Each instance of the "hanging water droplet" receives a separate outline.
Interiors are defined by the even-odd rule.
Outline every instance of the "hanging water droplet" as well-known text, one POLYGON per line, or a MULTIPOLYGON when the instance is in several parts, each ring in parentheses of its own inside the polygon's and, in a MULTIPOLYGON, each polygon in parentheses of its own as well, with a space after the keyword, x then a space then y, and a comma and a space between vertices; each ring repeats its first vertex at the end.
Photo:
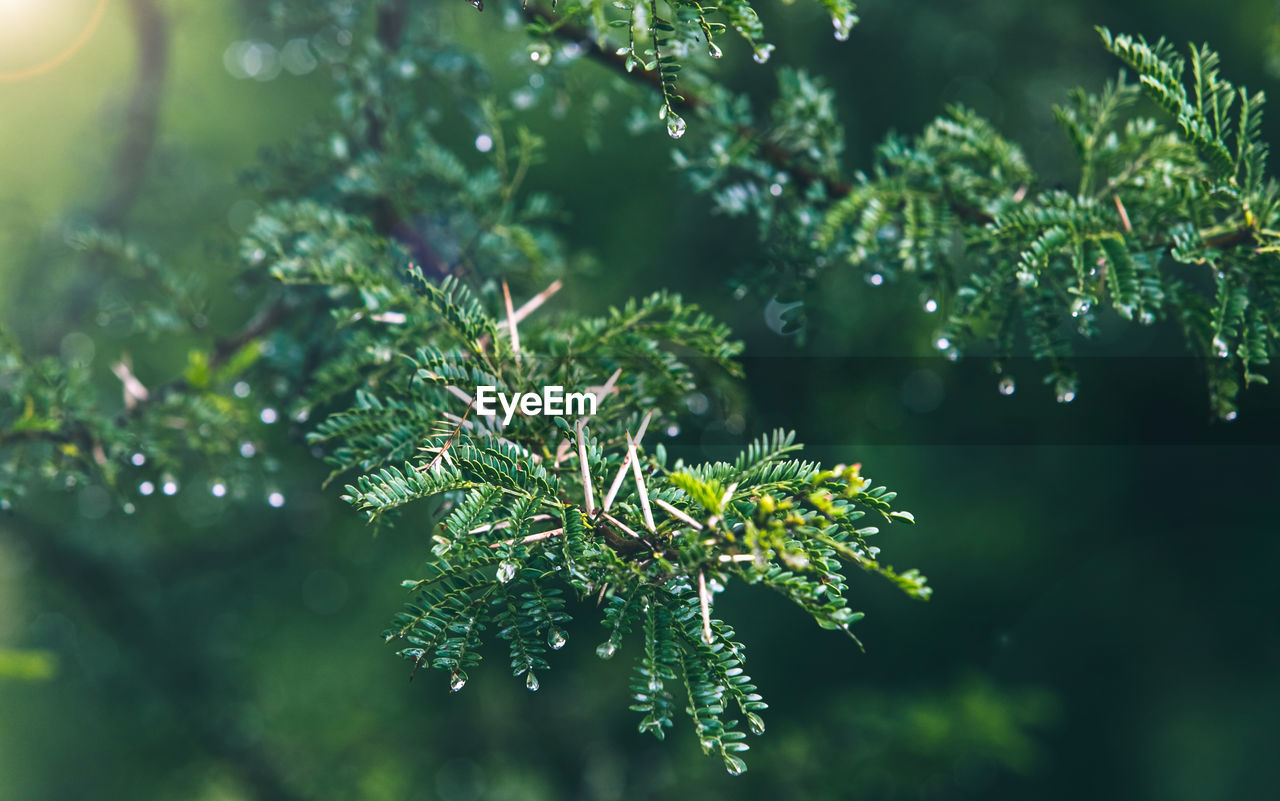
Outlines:
POLYGON ((456 671, 451 674, 449 684, 450 692, 458 692, 465 687, 468 679, 467 675, 461 671, 456 671))
POLYGON ((728 773, 735 776, 740 775, 746 771, 747 767, 744 761, 739 757, 729 754, 725 754, 724 757, 725 766, 728 773))
POLYGON ((687 126, 685 120, 681 117, 673 112, 668 115, 667 122, 667 131, 671 138, 675 139, 679 139, 684 135, 687 126))
POLYGON ((548 645, 554 650, 559 650, 564 647, 567 641, 567 635, 563 631, 556 629, 552 629, 548 635, 548 645))
POLYGON ((746 716, 748 720, 750 729, 753 734, 759 735, 764 733, 765 729, 765 725, 762 718, 757 714, 753 712, 746 712, 746 716))
POLYGON ((544 42, 535 42, 529 46, 529 57, 531 61, 538 64, 545 65, 550 63, 552 56, 551 48, 544 42))
POLYGON ((469 0, 470 3, 477 11, 482 12, 484 9, 484 4, 483 0, 469 0))
POLYGON ((1074 378, 1067 377, 1059 378, 1055 386, 1057 402, 1066 404, 1073 402, 1076 397, 1076 382, 1074 378))
POLYGON ((1215 355, 1219 358, 1226 358, 1230 355, 1230 351, 1228 345, 1222 338, 1215 336, 1212 342, 1215 355))
POLYGON ((1151 325, 1155 320, 1155 316, 1153 312, 1145 310, 1139 314, 1139 322, 1143 325, 1151 325))
POLYGON ((1016 274, 1016 278, 1020 286, 1026 288, 1031 288, 1037 285, 1037 279, 1035 274, 1027 270, 1019 270, 1016 274))
POLYGON ((711 57, 715 59, 718 59, 722 57, 722 51, 720 47, 713 43, 708 43, 708 52, 711 57))
POLYGON ((601 659, 606 660, 611 659, 615 654, 618 648, 611 639, 600 644, 596 650, 597 656, 601 659))
POLYGON ((1010 376, 1005 376, 1000 379, 998 386, 999 394, 1006 396, 1013 395, 1016 389, 1015 380, 1010 376))
POLYGON ((389 642, 395 638, 396 634, 393 632, 389 632, 384 635, 384 642, 389 642))
POLYGON ((756 48, 753 54, 753 60, 759 64, 764 64, 768 62, 775 48, 773 44, 766 44, 756 48))
POLYGON ((935 342, 935 348, 941 351, 947 351, 951 346, 951 341, 946 337, 938 337, 935 342))
POLYGON ((526 686, 528 690, 535 692, 540 689, 540 683, 535 674, 531 671, 528 671, 526 679, 526 686))
POLYGON ((924 302, 923 306, 926 313, 932 313, 936 312, 938 308, 938 302, 931 298, 924 302))
POLYGON ((1222 415, 1222 420, 1229 422, 1234 421, 1238 416, 1237 410, 1229 410, 1222 415))
POLYGON ((1078 318, 1083 315, 1088 313, 1091 307, 1090 301, 1084 298, 1077 298, 1072 303, 1071 312, 1072 318, 1078 318))
POLYGON ((514 561, 504 560, 499 565, 497 572, 497 580, 502 583, 509 583, 515 576, 517 567, 514 561))
POLYGON ((837 41, 848 41, 853 27, 855 26, 859 19, 856 14, 848 13, 840 17, 832 17, 833 28, 835 29, 834 36, 837 41))
POLYGON ((867 283, 873 286, 882 286, 885 280, 883 275, 879 273, 871 273, 866 276, 867 283))

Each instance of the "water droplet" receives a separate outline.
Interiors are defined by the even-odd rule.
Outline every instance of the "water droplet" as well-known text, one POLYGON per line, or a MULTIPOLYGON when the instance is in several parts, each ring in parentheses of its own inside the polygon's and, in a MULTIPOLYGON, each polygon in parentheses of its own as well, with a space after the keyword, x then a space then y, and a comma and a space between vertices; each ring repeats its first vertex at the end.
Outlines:
POLYGON ((254 456, 256 452, 256 448, 252 442, 246 441, 240 444, 239 452, 243 458, 250 458, 254 456))
POLYGON ((162 486, 162 493, 168 496, 172 496, 176 494, 179 488, 177 482, 172 479, 167 479, 162 486))
POLYGON ((676 424, 672 423, 666 428, 666 432, 667 436, 671 437, 675 437, 679 435, 680 431, 680 427, 676 424))
POLYGON ((146 456, 139 452, 133 454, 130 459, 131 464, 135 466, 141 466, 145 464, 146 460, 146 456))
POLYGON ((717 59, 722 58, 722 51, 720 47, 713 43, 708 43, 708 52, 711 57, 717 59))
POLYGON ((923 306, 926 313, 932 313, 936 312, 938 308, 938 302, 931 298, 925 301, 923 306))
POLYGON ((744 761, 739 757, 729 754, 725 754, 724 757, 725 766, 728 773, 735 776, 740 775, 746 771, 747 767, 744 761))
POLYGON ((281 508, 285 503, 285 498, 282 493, 277 491, 269 493, 267 500, 269 505, 275 508, 281 508))
POLYGON ((222 498, 227 494, 227 488, 224 482, 217 482, 212 485, 210 490, 212 495, 215 497, 222 498))
POLYGON ((1010 376, 1003 376, 998 383, 998 388, 1000 395, 1009 396, 1013 395, 1016 389, 1015 380, 1010 376))
POLYGON ((755 49, 753 56, 753 60, 759 64, 764 64, 768 62, 776 47, 771 44, 765 44, 755 49))
POLYGON ((1035 274, 1028 270, 1019 270, 1016 274, 1017 281, 1021 287, 1028 288, 1032 288, 1036 286, 1037 282, 1037 278, 1035 274))
POLYGON ((1077 386, 1074 378, 1066 377, 1058 379, 1055 386, 1057 402, 1066 404, 1074 401, 1076 397, 1076 392, 1077 386))
POLYGON ((134 504, 130 502, 126 502, 122 507, 123 512, 127 515, 132 515, 137 510, 134 504))
POLYGON ((153 494, 155 490, 155 486, 153 482, 149 481, 142 481, 139 486, 139 493, 144 496, 149 496, 153 494))
POLYGON ((487 153, 492 150, 494 143, 492 137, 486 134, 481 134, 476 137, 475 142, 475 146, 476 150, 482 153, 487 153))
POLYGON ((1226 342, 1219 337, 1215 336, 1212 342, 1215 355, 1219 358, 1227 358, 1230 354, 1229 348, 1226 342))
POLYGON ((1072 318, 1078 318, 1083 315, 1088 313, 1091 307, 1091 302, 1083 298, 1077 298, 1072 303, 1071 312, 1072 318))
POLYGON ((832 17, 833 28, 835 29, 834 36, 837 41, 848 41, 853 27, 855 26, 859 19, 856 14, 848 13, 839 17, 832 17))
POLYGON ((502 583, 509 583, 515 576, 517 566, 514 561, 504 560, 499 565, 496 576, 497 580, 502 583))
POLYGON ((781 184, 777 183, 770 184, 769 191, 770 195, 774 197, 779 197, 783 192, 783 188, 781 184))
POLYGON ((687 126, 685 120, 673 112, 667 116, 667 133, 674 139, 680 139, 685 133, 687 126))
POLYGON ((1139 322, 1143 325, 1151 325, 1155 320, 1155 316, 1153 312, 1145 310, 1139 314, 1139 322))
POLYGON ((938 337, 935 342, 935 348, 941 351, 947 351, 951 346, 951 341, 946 337, 938 337))
MULTIPOLYGON (((484 9, 484 4, 483 0, 469 0, 470 3, 477 11, 482 12, 484 9)), ((465 678, 463 681, 465 682, 465 678)))
POLYGON ((554 650, 559 650, 564 647, 567 641, 567 635, 562 630, 554 629, 548 633, 548 645, 554 650))
POLYGON ((881 286, 884 282, 884 276, 879 273, 873 273, 866 276, 867 283, 873 286, 881 286))
POLYGON ((611 638, 600 644, 596 650, 597 655, 600 659, 607 660, 612 658, 617 651, 617 647, 611 638))
POLYGON ((540 687, 540 683, 535 674, 531 671, 528 671, 526 678, 526 685, 527 689, 534 692, 538 691, 540 687))
POLYGON ((278 413, 274 408, 266 407, 261 411, 260 416, 261 421, 265 424, 272 424, 276 422, 278 418, 278 413))
POLYGON ((1236 420, 1238 416, 1237 410, 1230 410, 1222 415, 1222 419, 1228 422, 1236 420))
POLYGON ((746 716, 748 720, 750 729, 753 734, 759 735, 764 733, 765 729, 765 725, 762 718, 757 714, 753 712, 746 712, 746 716))
POLYGON ((244 381, 239 381, 234 385, 233 390, 235 396, 242 399, 248 397, 251 389, 249 384, 244 381))
POLYGON ((535 42, 529 46, 529 59, 535 63, 544 65, 549 64, 552 58, 552 53, 550 47, 544 42, 535 42))

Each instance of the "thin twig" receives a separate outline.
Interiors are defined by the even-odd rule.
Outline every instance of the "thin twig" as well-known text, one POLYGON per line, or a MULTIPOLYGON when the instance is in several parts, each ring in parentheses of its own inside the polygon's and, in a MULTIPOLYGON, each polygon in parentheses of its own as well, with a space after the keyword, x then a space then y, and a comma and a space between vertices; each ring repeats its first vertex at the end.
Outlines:
POLYGON ((646 486, 643 478, 635 443, 631 436, 630 432, 627 432, 628 453, 636 483, 642 511, 645 523, 650 532, 656 532, 656 526, 653 519, 646 486))
POLYGON ((701 531, 704 527, 696 520, 679 509, 659 498, 654 498, 653 501, 663 509, 676 518, 687 524, 695 530, 701 531))

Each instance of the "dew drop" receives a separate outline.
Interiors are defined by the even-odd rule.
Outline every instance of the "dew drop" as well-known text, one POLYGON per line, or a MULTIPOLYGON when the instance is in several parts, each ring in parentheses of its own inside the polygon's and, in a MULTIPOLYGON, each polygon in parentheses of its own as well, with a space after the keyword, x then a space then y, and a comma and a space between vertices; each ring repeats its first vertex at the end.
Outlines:
POLYGON ((679 435, 680 431, 680 427, 676 424, 672 424, 667 427, 666 432, 667 436, 671 437, 675 437, 679 435))
POLYGON ((155 486, 153 482, 149 481, 142 481, 139 486, 139 493, 144 496, 149 496, 153 494, 155 490, 155 486))
POLYGON ((1215 336, 1212 342, 1215 355, 1219 358, 1228 358, 1230 351, 1226 342, 1219 337, 1215 336))
POLYGON ((925 301, 923 306, 926 313, 932 313, 936 312, 938 308, 938 302, 931 298, 925 301))
POLYGON ((492 137, 486 134, 479 134, 475 140, 475 146, 476 150, 482 153, 487 153, 491 151, 494 145, 492 137))
POLYGON ((122 507, 123 512, 127 515, 131 515, 135 513, 136 508, 134 504, 130 502, 126 502, 122 507))
POLYGON ((776 47, 771 44, 766 44, 755 49, 753 56, 753 60, 759 64, 764 64, 768 62, 776 47))
POLYGON ((238 381, 233 387, 233 394, 238 398, 246 398, 250 393, 251 387, 246 381, 238 381))
POLYGON ((753 712, 746 712, 746 716, 748 720, 749 726, 753 734, 759 735, 764 733, 765 729, 765 725, 762 718, 757 714, 753 712))
POLYGON ((261 410, 260 417, 261 421, 265 424, 272 424, 276 422, 278 418, 278 412, 273 408, 267 407, 261 410))
POLYGON ((873 273, 866 276, 867 283, 873 286, 882 286, 885 280, 883 275, 879 273, 873 273))
POLYGON ((225 483, 221 482, 216 482, 211 487, 210 491, 213 496, 219 498, 225 497, 227 490, 225 483))
POLYGON ((1222 419, 1228 422, 1236 420, 1238 416, 1237 410, 1230 410, 1222 415, 1222 419))
POLYGON ((515 562, 508 560, 504 560, 499 565, 496 576, 498 581, 505 584, 510 582, 515 576, 516 570, 516 566, 515 562))
POLYGON ((1073 402, 1076 397, 1076 391, 1077 387, 1076 382, 1073 378, 1060 378, 1055 385, 1057 402, 1065 404, 1073 402))
POLYGON ((548 633, 548 645, 554 650, 559 650, 564 647, 567 641, 567 635, 562 630, 554 629, 548 633))
POLYGON ((725 754, 724 757, 725 766, 728 773, 735 776, 740 775, 747 770, 745 762, 739 757, 729 754, 725 754))
POLYGON ((274 508, 281 508, 285 503, 285 498, 282 493, 276 491, 270 493, 267 498, 268 504, 274 508))
POLYGON ((1155 320, 1155 316, 1153 312, 1144 310, 1139 314, 1139 322, 1143 325, 1151 325, 1155 320))
POLYGON ((708 43, 708 52, 711 57, 715 59, 718 59, 722 57, 722 51, 720 47, 713 43, 708 43))
POLYGON ((528 671, 526 679, 526 686, 529 691, 535 692, 540 689, 540 683, 535 674, 531 671, 528 671))
POLYGON ((947 351, 951 346, 951 341, 946 337, 938 337, 935 342, 935 348, 941 351, 947 351))
POLYGON ((539 64, 545 65, 550 63, 552 56, 550 47, 544 42, 535 42, 529 46, 529 57, 532 62, 539 64))
POLYGON ((770 184, 769 191, 770 195, 774 197, 779 197, 783 192, 783 188, 781 184, 777 183, 770 184))
POLYGON ((859 20, 856 14, 848 13, 839 17, 832 17, 833 26, 835 30, 834 35, 835 39, 842 42, 848 40, 853 28, 859 20))
POLYGON ((246 441, 241 443, 239 450, 240 453, 243 458, 250 458, 254 456, 256 452, 256 448, 252 442, 246 441))
POLYGON ((1013 395, 1016 389, 1015 380, 1010 376, 1003 376, 998 383, 998 388, 1000 395, 1009 396, 1013 395))
POLYGON ((168 479, 163 484, 162 489, 163 495, 172 496, 177 493, 179 488, 177 482, 172 479, 168 479))
POLYGON ((600 644, 596 650, 597 655, 600 659, 607 660, 612 658, 617 651, 617 647, 611 638, 600 644))
POLYGON ((1073 301, 1071 309, 1071 314, 1073 318, 1078 318, 1088 313, 1091 307, 1091 302, 1083 298, 1078 298, 1073 301))
POLYGON ((687 126, 685 120, 675 113, 670 113, 667 118, 666 122, 667 126, 667 131, 671 138, 676 139, 680 139, 685 134, 687 126))
POLYGON ((146 456, 142 452, 138 452, 131 455, 130 462, 135 466, 141 466, 145 464, 146 460, 146 456))
POLYGON ((467 675, 461 671, 456 671, 451 674, 449 686, 451 692, 458 692, 465 687, 468 679, 467 675))

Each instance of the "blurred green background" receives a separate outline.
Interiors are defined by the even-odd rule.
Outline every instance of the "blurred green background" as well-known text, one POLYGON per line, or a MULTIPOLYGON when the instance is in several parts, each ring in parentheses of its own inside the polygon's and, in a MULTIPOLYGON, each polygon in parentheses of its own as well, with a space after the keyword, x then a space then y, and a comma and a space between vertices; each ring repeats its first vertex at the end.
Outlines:
MULTIPOLYGON (((594 657, 601 630, 588 603, 536 695, 487 663, 460 694, 448 694, 442 676, 421 672, 414 683, 378 636, 427 551, 428 520, 408 519, 376 536, 330 492, 317 489, 325 471, 300 442, 300 429, 268 431, 285 505, 154 496, 127 517, 80 491, 41 511, 41 530, 18 532, 0 515, 0 799, 499 799, 746 798, 1207 800, 1273 797, 1280 788, 1280 605, 1275 596, 1280 398, 1274 389, 1249 390, 1234 425, 1209 424, 1201 377, 1168 330, 1107 326, 1082 361, 1079 400, 1060 407, 1032 365, 1013 364, 1019 391, 1004 398, 980 358, 951 365, 929 349, 933 324, 910 289, 834 272, 807 303, 811 327, 803 344, 770 330, 760 298, 733 299, 726 279, 759 257, 752 222, 712 216, 671 167, 671 139, 626 132, 626 97, 599 124, 599 147, 584 149, 585 108, 520 114, 550 145, 529 181, 564 204, 566 242, 597 255, 598 274, 570 286, 559 301, 591 311, 664 286, 681 291, 730 323, 748 343, 746 404, 690 416, 675 443, 681 455, 717 457, 773 426, 795 427, 822 460, 864 462, 866 473, 894 488, 921 525, 885 534, 894 565, 921 567, 936 588, 933 602, 915 605, 873 581, 856 590, 867 654, 751 588, 733 587, 720 602, 749 647, 749 668, 772 706, 744 777, 728 778, 683 729, 661 745, 639 735, 627 706, 627 662, 594 657), (779 359, 803 359, 808 379, 779 385, 779 359)), ((951 101, 972 105, 1022 145, 1048 183, 1074 181, 1050 108, 1073 85, 1096 88, 1117 69, 1097 44, 1092 26, 1216 45, 1228 78, 1273 93, 1280 11, 1273 2, 867 0, 851 41, 836 43, 817 5, 760 4, 777 51, 768 68, 752 64, 744 47, 726 48, 721 78, 767 101, 776 65, 806 66, 835 87, 848 133, 847 169, 862 167, 886 131, 917 131, 951 101)), ((80 350, 95 325, 64 298, 93 289, 94 277, 62 242, 67 222, 93 218, 112 190, 112 162, 123 135, 137 53, 127 3, 117 2, 76 58, 46 75, 0 86, 0 299, 5 327, 38 351, 80 350)), ((290 139, 330 109, 327 81, 319 72, 264 81, 234 77, 223 63, 229 44, 269 34, 250 28, 251 4, 163 2, 170 42, 158 138, 125 228, 213 287, 211 319, 234 325, 241 311, 229 287, 235 238, 254 213, 254 197, 235 179, 261 149, 290 139)), ((522 34, 498 27, 507 4, 492 0, 483 15, 458 0, 445 32, 487 56, 500 92, 517 92, 529 78, 522 34)), ((36 31, 0 1, 0 74, 76 29, 65 21, 36 31)), ((141 375, 178 372, 190 343, 158 341, 133 357, 141 375)), ((93 0, 50 3, 74 21, 88 15, 93 0)), ((607 81, 595 65, 577 66, 586 86, 607 81)), ((476 133, 460 126, 454 144, 466 151, 476 133)), ((106 353, 93 363, 111 387, 106 353)))

